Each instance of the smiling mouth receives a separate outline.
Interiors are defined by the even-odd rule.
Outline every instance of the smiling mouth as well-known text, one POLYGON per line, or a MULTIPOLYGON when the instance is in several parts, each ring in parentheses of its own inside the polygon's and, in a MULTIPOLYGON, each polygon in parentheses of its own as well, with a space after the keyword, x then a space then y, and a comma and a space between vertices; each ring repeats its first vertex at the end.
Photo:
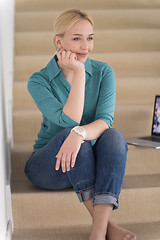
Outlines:
POLYGON ((88 53, 78 53, 78 55, 82 57, 86 57, 88 53))

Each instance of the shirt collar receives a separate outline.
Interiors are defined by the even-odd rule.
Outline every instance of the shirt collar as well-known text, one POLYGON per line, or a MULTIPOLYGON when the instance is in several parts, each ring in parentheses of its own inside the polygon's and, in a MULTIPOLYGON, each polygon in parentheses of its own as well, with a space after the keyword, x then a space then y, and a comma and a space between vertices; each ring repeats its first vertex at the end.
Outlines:
MULTIPOLYGON (((56 53, 51 60, 49 62, 46 67, 47 67, 48 73, 48 74, 50 81, 56 77, 58 74, 59 76, 60 71, 61 72, 63 71, 58 67, 57 62, 58 59, 56 53)), ((85 71, 92 76, 92 67, 91 60, 92 59, 88 58, 87 59, 84 65, 85 65, 85 71)))
POLYGON ((84 65, 85 65, 85 71, 92 76, 92 66, 91 59, 88 57, 84 65))
POLYGON ((54 56, 49 62, 46 67, 47 67, 48 74, 50 81, 56 77, 62 70, 58 67, 57 63, 58 57, 57 59, 57 55, 54 55, 54 56))

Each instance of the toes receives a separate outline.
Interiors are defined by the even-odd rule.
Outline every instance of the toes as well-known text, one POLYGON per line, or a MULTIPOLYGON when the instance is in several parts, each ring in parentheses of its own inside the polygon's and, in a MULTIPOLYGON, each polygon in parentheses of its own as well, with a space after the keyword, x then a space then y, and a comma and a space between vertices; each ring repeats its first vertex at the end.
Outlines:
POLYGON ((135 235, 129 235, 129 234, 126 236, 125 237, 123 240, 136 240, 137 239, 135 235))
POLYGON ((128 235, 123 239, 125 240, 129 240, 130 236, 128 235))
POLYGON ((132 235, 131 238, 132 240, 136 240, 138 238, 134 235, 132 235))

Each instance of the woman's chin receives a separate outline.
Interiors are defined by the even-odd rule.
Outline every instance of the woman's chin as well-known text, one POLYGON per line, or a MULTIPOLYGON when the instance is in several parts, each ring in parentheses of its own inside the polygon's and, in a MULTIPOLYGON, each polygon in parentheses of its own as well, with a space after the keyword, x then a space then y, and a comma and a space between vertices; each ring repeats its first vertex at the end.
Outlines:
POLYGON ((83 58, 85 57, 78 57, 78 60, 84 64, 86 62, 87 58, 88 57, 83 58))

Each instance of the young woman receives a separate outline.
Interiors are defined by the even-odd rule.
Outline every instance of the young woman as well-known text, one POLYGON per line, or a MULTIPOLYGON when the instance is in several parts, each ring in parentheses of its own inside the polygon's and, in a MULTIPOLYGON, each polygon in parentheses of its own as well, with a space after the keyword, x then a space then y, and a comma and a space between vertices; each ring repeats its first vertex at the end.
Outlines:
POLYGON ((85 13, 79 10, 71 9, 63 12, 56 20, 54 41, 57 51, 46 67, 35 73, 31 76, 28 82, 28 89, 43 116, 43 121, 35 144, 33 153, 27 163, 25 169, 26 174, 32 183, 43 189, 57 190, 70 188, 73 187, 79 199, 87 208, 93 219, 92 227, 89 240, 131 240, 136 239, 135 235, 121 228, 109 221, 112 210, 118 208, 118 200, 122 185, 125 171, 127 151, 127 144, 121 132, 112 128, 113 117, 115 106, 115 79, 113 70, 108 64, 90 59, 89 56, 93 49, 93 42, 94 36, 93 23, 90 17, 85 13))

